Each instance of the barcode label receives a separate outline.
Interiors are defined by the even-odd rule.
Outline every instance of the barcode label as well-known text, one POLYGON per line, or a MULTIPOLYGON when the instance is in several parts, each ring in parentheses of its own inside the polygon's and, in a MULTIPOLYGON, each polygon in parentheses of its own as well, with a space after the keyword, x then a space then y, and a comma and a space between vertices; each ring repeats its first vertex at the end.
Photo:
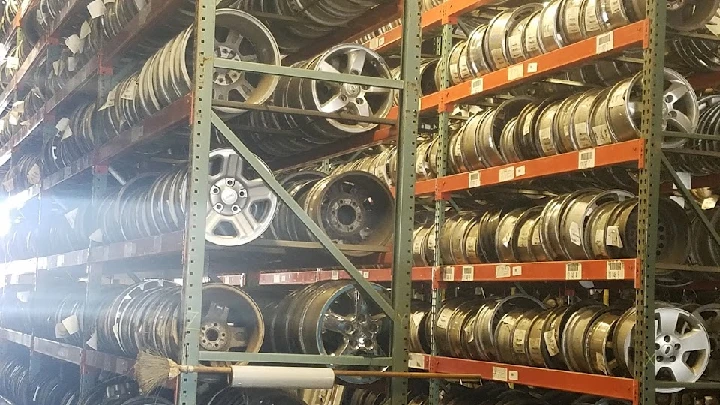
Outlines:
POLYGON ((625 273, 624 262, 615 260, 617 261, 607 261, 607 280, 621 280, 625 279, 625 273))
POLYGON ((512 269, 512 276, 521 276, 522 274, 522 266, 513 266, 512 269))
POLYGON ((595 149, 591 149, 587 150, 579 151, 578 169, 582 170, 587 169, 594 168, 596 163, 595 162, 595 149))
POLYGON ((513 166, 502 169, 499 170, 499 182, 504 182, 511 181, 514 179, 515 175, 515 168, 516 167, 513 166))
POLYGON ((368 279, 369 277, 369 272, 367 271, 363 271, 362 274, 363 278, 368 279))
POLYGON ((484 79, 482 78, 478 78, 471 81, 471 94, 476 94, 480 93, 484 91, 484 79))
POLYGON ((511 277, 512 271, 511 267, 508 265, 498 265, 495 267, 496 273, 496 278, 500 279, 501 278, 507 278, 511 277))
POLYGON ((614 48, 614 36, 612 31, 607 33, 596 36, 596 54, 606 53, 614 48))
POLYGON ((462 271, 462 281, 473 281, 474 279, 474 267, 472 266, 463 266, 462 271))
POLYGON ((566 263, 566 269, 565 280, 582 280, 582 264, 576 262, 566 263))
POLYGON ((507 368, 499 367, 493 367, 493 380, 502 381, 508 381, 508 370, 507 368))
POLYGON ((526 169, 524 165, 523 165, 515 168, 515 176, 518 177, 524 176, 526 173, 526 169))
POLYGON ((529 73, 536 73, 538 70, 538 64, 537 62, 533 62, 528 64, 527 71, 529 73))
POLYGON ((450 266, 448 266, 444 268, 443 273, 443 281, 454 281, 455 277, 455 271, 454 267, 450 266))
POLYGON ((519 65, 514 65, 508 68, 508 81, 512 81, 517 80, 524 77, 524 65, 522 64, 517 64, 519 65))
POLYGON ((331 280, 338 280, 339 278, 339 272, 337 270, 333 270, 331 273, 331 280))
POLYGON ((469 188, 476 188, 481 186, 481 176, 480 172, 476 171, 474 172, 469 173, 469 185, 468 183, 469 188))
POLYGON ((517 381, 519 378, 519 372, 517 371, 509 371, 508 374, 508 380, 511 381, 517 381))

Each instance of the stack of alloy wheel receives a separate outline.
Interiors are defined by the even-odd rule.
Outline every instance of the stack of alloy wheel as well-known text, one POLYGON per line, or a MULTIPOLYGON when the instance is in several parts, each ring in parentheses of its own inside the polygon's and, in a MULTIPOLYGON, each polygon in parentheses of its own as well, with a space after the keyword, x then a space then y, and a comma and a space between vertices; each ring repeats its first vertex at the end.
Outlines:
MULTIPOLYGON (((439 355, 565 370, 577 372, 629 377, 633 375, 634 367, 632 338, 636 320, 635 308, 624 310, 607 306, 593 301, 582 301, 572 305, 548 308, 535 298, 521 294, 503 298, 477 298, 460 297, 445 301, 439 311, 434 325, 429 319, 429 312, 421 312, 418 318, 425 316, 425 330, 414 331, 410 335, 425 333, 428 337, 433 327, 439 355)), ((656 379, 688 383, 698 381, 706 371, 713 350, 704 324, 706 320, 671 304, 660 303, 655 311, 656 359, 656 379)), ((706 308, 705 313, 717 315, 716 311, 706 308)), ((422 323, 412 323, 410 327, 416 327, 422 323)), ((659 392, 674 392, 664 389, 659 392)))
MULTIPOLYGON (((294 155, 322 145, 338 141, 351 136, 374 130, 379 124, 355 121, 351 119, 315 117, 255 111, 238 118, 230 127, 236 126, 249 136, 261 156, 270 158, 294 155), (248 132, 247 127, 255 128, 248 132)), ((385 118, 394 104, 394 90, 380 87, 285 77, 280 80, 271 101, 276 106, 317 111, 325 113, 342 113, 362 117, 385 118)), ((362 46, 353 44, 339 44, 310 60, 297 63, 292 66, 312 70, 391 79, 392 75, 389 68, 381 56, 375 52, 362 46)))
POLYGON ((361 171, 373 174, 390 187, 394 186, 397 172, 397 147, 393 145, 383 149, 378 153, 371 154, 344 164, 338 165, 331 173, 331 175, 340 175, 338 174, 354 171, 361 171))
MULTIPOLYGON (((273 219, 278 206, 276 196, 262 180, 254 174, 245 161, 233 149, 217 149, 210 153, 208 208, 206 220, 206 240, 217 245, 228 246, 244 245, 258 238, 266 231, 273 219)), ((129 180, 121 188, 106 195, 100 202, 95 223, 99 224, 103 242, 115 242, 165 234, 183 229, 185 222, 188 187, 188 169, 184 166, 164 173, 143 173, 129 180)))
MULTIPOLYGON (((192 54, 194 31, 192 27, 182 32, 149 57, 139 72, 134 73, 118 84, 108 95, 105 103, 100 107, 101 127, 105 128, 105 137, 110 138, 130 128, 188 94, 192 87, 192 66, 188 66, 188 55, 192 54)), ((257 19, 244 12, 232 9, 219 9, 216 13, 216 31, 215 52, 218 57, 231 60, 256 62, 271 65, 280 65, 280 54, 274 38, 266 26, 257 19)), ((275 76, 259 74, 232 69, 217 68, 214 73, 213 97, 218 100, 262 104, 272 95, 279 79, 275 76)), ((233 107, 215 107, 216 112, 226 117, 242 114, 245 110, 233 107)))
MULTIPOLYGON (((554 0, 544 3, 532 3, 510 8, 499 13, 488 23, 479 26, 470 33, 467 40, 456 44, 447 59, 440 63, 443 69, 448 69, 453 84, 457 84, 558 49, 583 40, 605 33, 645 18, 646 13, 644 0, 631 0, 623 2, 612 0, 554 0)), ((679 31, 693 31, 704 27, 718 11, 720 1, 710 0, 705 2, 684 2, 668 4, 668 26, 679 31)))
MULTIPOLYGON (((182 287, 174 283, 162 280, 147 280, 140 283, 130 286, 111 296, 113 300, 105 300, 98 312, 97 323, 97 334, 98 348, 103 351, 111 352, 133 357, 140 351, 149 351, 175 360, 180 352, 181 338, 181 323, 178 317, 182 287)), ((211 351, 232 351, 257 352, 261 347, 264 335, 263 318, 255 302, 244 292, 231 286, 217 283, 203 285, 203 307, 201 313, 200 345, 202 350, 211 351)))
POLYGON ((281 20, 270 22, 270 28, 277 39, 278 44, 285 54, 296 52, 313 41, 328 35, 340 27, 344 27, 351 21, 359 17, 372 8, 383 2, 375 0, 344 2, 337 2, 330 0, 324 0, 309 2, 298 0, 280 0, 271 2, 252 0, 237 0, 232 7, 253 13, 267 13, 296 18, 296 21, 281 20))
MULTIPOLYGON (((316 283, 291 293, 275 305, 267 308, 265 315, 267 322, 269 344, 271 352, 317 354, 333 356, 355 355, 359 356, 382 357, 389 353, 389 331, 390 321, 377 305, 368 300, 355 283, 342 281, 316 283)), ((350 383, 370 383, 376 379, 351 377, 338 377, 344 381, 350 383)), ((384 295, 385 290, 381 285, 372 284, 373 288, 384 295)))
MULTIPOLYGON (((280 177, 280 183, 330 238, 339 244, 384 246, 389 243, 393 232, 392 220, 394 201, 388 186, 379 178, 366 172, 352 171, 329 175, 311 171, 305 171, 280 177)), ((281 240, 308 241, 316 240, 306 227, 286 205, 281 204, 269 230, 273 238, 281 240)), ((347 252, 353 256, 366 256, 367 252, 347 252)))
MULTIPOLYGON (((637 235, 638 199, 628 192, 620 190, 603 191, 595 189, 588 189, 560 195, 545 201, 543 205, 528 206, 527 204, 518 206, 507 205, 502 208, 490 206, 479 212, 466 211, 448 217, 440 231, 440 241, 435 241, 435 225, 421 225, 414 231, 413 255, 416 266, 432 266, 435 249, 439 249, 444 264, 502 263, 631 258, 636 256, 637 235)), ((672 200, 663 198, 659 202, 660 220, 660 241, 657 252, 658 261, 666 263, 685 263, 690 255, 690 222, 684 210, 672 200)))
MULTIPOLYGON (((595 147, 639 138, 641 112, 638 107, 641 102, 642 92, 641 73, 631 78, 618 82, 615 86, 603 89, 595 89, 565 97, 556 96, 540 101, 525 97, 518 97, 504 102, 497 107, 486 109, 470 118, 458 131, 451 135, 448 152, 449 172, 459 173, 595 147)), ((691 133, 697 128, 700 116, 697 99, 692 86, 678 73, 666 68, 665 77, 663 127, 673 131, 691 133)), ((684 146, 685 140, 669 139, 662 146, 666 148, 675 148, 684 146)), ((431 153, 427 155, 426 164, 431 165, 435 161, 431 153)))

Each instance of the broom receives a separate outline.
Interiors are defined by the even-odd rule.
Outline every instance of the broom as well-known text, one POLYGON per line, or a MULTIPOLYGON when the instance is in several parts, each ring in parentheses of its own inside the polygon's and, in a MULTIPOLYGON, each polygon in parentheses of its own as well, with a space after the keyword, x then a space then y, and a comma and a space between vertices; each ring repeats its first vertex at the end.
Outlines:
POLYGON ((480 380, 481 376, 470 374, 446 374, 442 373, 344 370, 335 370, 327 368, 320 368, 267 366, 230 366, 180 365, 170 359, 144 352, 139 352, 134 369, 135 377, 142 392, 147 394, 183 373, 224 374, 231 376, 232 386, 256 387, 262 387, 266 388, 275 387, 312 388, 331 388, 335 376, 356 377, 426 379, 447 379, 480 380), (304 381, 288 383, 288 377, 296 379, 300 378, 304 381))

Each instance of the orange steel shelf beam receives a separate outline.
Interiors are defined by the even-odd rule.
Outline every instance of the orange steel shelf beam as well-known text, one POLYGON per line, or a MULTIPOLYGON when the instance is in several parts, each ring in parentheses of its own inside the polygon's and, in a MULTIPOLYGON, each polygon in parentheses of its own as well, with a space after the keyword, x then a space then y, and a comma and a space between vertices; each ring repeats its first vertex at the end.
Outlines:
POLYGON ((519 180, 523 180, 570 172, 597 167, 608 166, 630 162, 637 162, 639 168, 642 164, 642 156, 644 152, 643 140, 638 139, 620 143, 602 146, 581 151, 576 151, 563 154, 470 172, 446 176, 441 178, 421 181, 416 184, 416 194, 420 195, 436 193, 436 197, 442 198, 449 193, 519 180), (587 155, 595 155, 589 160, 587 155))
POLYGON ((437 106, 442 110, 445 105, 467 102, 476 97, 492 93, 513 86, 530 81, 557 71, 570 68, 580 64, 611 55, 628 48, 644 43, 647 36, 647 21, 641 21, 615 30, 530 59, 526 61, 485 75, 479 78, 456 85, 444 91, 426 97, 433 102, 423 103, 422 109, 427 110, 437 106))
MULTIPOLYGON (((637 259, 624 259, 620 260, 595 260, 548 262, 485 264, 413 267, 412 272, 412 280, 418 282, 433 282, 433 274, 437 271, 435 280, 446 282, 513 282, 522 281, 531 282, 554 281, 634 281, 636 276, 637 259)), ((332 270, 318 269, 314 270, 282 271, 261 273, 259 277, 259 285, 305 285, 323 281, 349 279, 347 273, 342 270, 332 270)), ((391 282, 391 269, 385 269, 360 269, 364 277, 371 282, 391 282)))
POLYGON ((410 368, 418 368, 433 372, 451 374, 472 374, 484 379, 559 390, 634 401, 637 382, 633 379, 549 369, 504 364, 500 363, 461 359, 421 354, 411 354, 409 364, 410 368))

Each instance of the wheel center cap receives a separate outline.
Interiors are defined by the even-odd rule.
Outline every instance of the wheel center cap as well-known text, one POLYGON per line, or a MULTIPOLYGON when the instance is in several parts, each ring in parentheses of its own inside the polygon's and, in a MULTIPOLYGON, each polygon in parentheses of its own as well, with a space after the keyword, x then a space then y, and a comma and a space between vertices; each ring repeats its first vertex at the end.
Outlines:
POLYGON ((357 96, 359 95, 361 91, 361 87, 359 85, 355 84, 345 84, 345 90, 348 96, 348 97, 352 98, 357 96))
POLYGON ((238 193, 232 188, 224 188, 222 191, 220 196, 223 203, 227 205, 230 205, 235 203, 238 199, 238 193))

